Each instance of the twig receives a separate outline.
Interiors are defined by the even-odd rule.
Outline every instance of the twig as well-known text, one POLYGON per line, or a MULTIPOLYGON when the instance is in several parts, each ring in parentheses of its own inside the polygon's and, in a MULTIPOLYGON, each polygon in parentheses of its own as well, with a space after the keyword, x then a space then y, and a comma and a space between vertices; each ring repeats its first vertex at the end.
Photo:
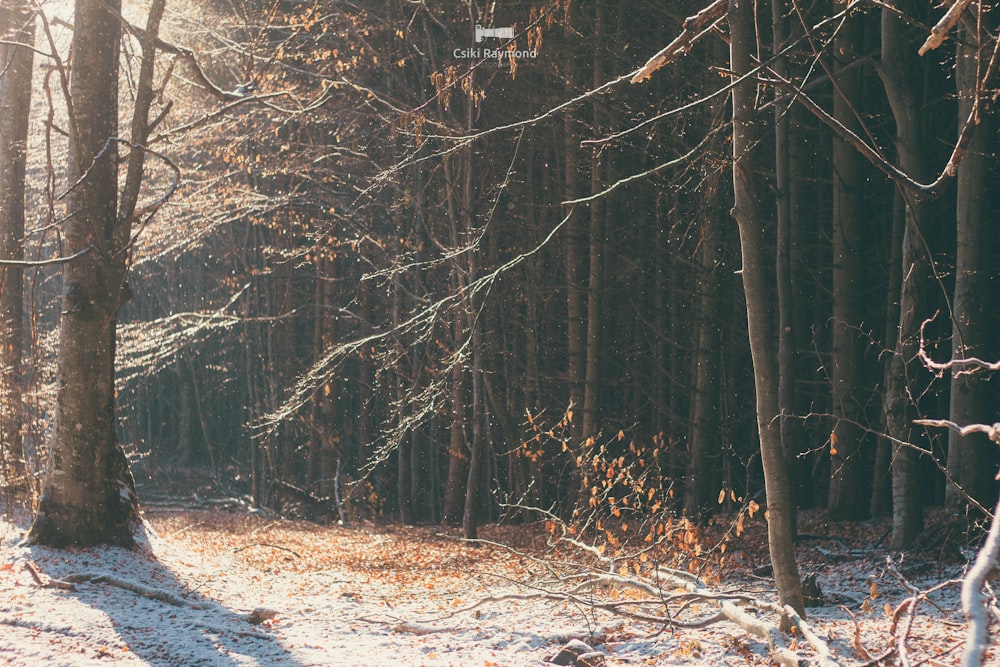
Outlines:
POLYGON ((841 605, 841 609, 849 616, 854 626, 853 646, 859 655, 870 664, 873 662, 873 658, 864 646, 862 641, 860 625, 854 613, 845 605, 841 605))
POLYGON ((927 354, 925 346, 926 337, 924 333, 926 326, 934 321, 939 313, 935 312, 933 316, 924 320, 919 328, 919 338, 918 355, 926 368, 935 372, 939 378, 945 371, 955 369, 963 370, 967 372, 977 369, 992 371, 1000 371, 1000 362, 988 362, 975 357, 953 359, 947 362, 936 362, 927 354))

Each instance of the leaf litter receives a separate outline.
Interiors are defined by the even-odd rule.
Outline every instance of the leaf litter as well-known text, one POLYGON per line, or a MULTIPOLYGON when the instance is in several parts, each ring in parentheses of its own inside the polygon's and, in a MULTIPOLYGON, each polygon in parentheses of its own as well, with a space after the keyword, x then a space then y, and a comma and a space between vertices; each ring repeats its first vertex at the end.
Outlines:
MULTIPOLYGON (((537 594, 552 591, 551 570, 542 563, 558 557, 545 550, 546 533, 542 524, 483 528, 486 544, 466 544, 449 528, 382 525, 326 526, 238 512, 205 510, 149 512, 138 551, 113 548, 62 551, 20 545, 27 522, 0 519, 0 663, 11 665, 319 665, 370 666, 383 665, 546 665, 568 641, 581 640, 603 654, 606 665, 770 665, 766 644, 730 623, 718 622, 699 628, 659 627, 607 612, 578 599, 550 599, 537 594)), ((856 549, 857 524, 842 535, 826 525, 824 538, 804 541, 799 553, 803 571, 816 570, 827 605, 809 610, 809 623, 843 665, 871 664, 884 655, 889 665, 898 663, 901 648, 910 664, 958 665, 964 633, 957 585, 939 584, 961 577, 965 563, 958 559, 949 564, 938 558, 908 558, 871 548, 856 549), (940 587, 922 598, 916 595, 940 587)), ((753 575, 764 556, 759 525, 728 552, 742 556, 715 586, 773 603, 773 584, 765 577, 753 575)), ((794 635, 788 641, 806 660, 817 657, 794 635)), ((573 564, 572 555, 558 554, 561 565, 573 564)), ((628 592, 605 591, 615 600, 628 592)))

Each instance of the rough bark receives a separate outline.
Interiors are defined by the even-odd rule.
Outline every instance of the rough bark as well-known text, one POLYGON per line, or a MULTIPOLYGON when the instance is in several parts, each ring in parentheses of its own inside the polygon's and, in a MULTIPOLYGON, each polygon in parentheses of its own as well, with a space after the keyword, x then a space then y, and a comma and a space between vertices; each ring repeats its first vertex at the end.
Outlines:
MULTIPOLYGON (((778 423, 777 364, 773 347, 775 339, 769 316, 772 299, 766 283, 765 228, 758 204, 753 164, 754 84, 750 79, 734 85, 732 93, 733 117, 732 127, 734 204, 732 214, 738 224, 742 255, 742 276, 746 301, 749 338, 755 380, 757 421, 767 503, 769 549, 779 598, 782 605, 788 605, 804 616, 804 599, 794 551, 791 497, 778 423)), ((755 38, 753 4, 748 0, 729 0, 730 51, 731 71, 739 78, 754 69, 751 58, 756 43, 755 38)))
POLYGON ((73 45, 74 63, 70 89, 73 108, 70 120, 69 181, 75 185, 67 196, 69 211, 62 231, 66 252, 80 257, 63 265, 63 300, 60 324, 55 425, 41 501, 27 540, 56 547, 101 544, 134 545, 132 531, 137 515, 135 488, 124 451, 116 437, 115 387, 114 383, 116 330, 119 310, 127 299, 128 246, 142 178, 145 153, 142 149, 148 133, 148 114, 153 95, 154 44, 164 7, 163 0, 153 1, 145 33, 131 133, 132 145, 120 201, 118 194, 118 74, 120 31, 120 4, 114 0, 76 0, 73 45))

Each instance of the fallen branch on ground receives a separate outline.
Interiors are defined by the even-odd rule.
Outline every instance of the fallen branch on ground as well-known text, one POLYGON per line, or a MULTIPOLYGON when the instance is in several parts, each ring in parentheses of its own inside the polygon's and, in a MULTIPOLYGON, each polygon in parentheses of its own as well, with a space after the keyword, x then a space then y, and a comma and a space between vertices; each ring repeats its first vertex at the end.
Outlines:
POLYGON ((211 609, 216 605, 208 601, 198 601, 188 600, 165 590, 152 588, 137 582, 129 580, 107 573, 97 572, 99 573, 84 573, 67 575, 60 580, 55 580, 69 585, 84 583, 102 583, 132 592, 143 597, 179 607, 187 607, 197 609, 211 609))

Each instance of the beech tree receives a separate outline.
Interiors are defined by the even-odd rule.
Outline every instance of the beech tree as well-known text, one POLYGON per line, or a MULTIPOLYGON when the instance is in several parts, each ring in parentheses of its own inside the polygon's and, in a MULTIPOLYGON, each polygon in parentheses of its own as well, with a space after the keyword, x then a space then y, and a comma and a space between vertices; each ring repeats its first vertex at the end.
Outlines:
POLYGON ((60 323, 55 424, 40 502, 27 541, 57 547, 100 544, 132 546, 137 507, 134 482, 116 431, 115 365, 116 333, 119 311, 131 296, 126 279, 136 219, 145 220, 159 204, 138 207, 147 151, 148 115, 153 99, 155 40, 165 1, 154 0, 142 38, 142 53, 129 140, 119 139, 118 114, 120 41, 122 32, 120 3, 97 0, 76 1, 72 72, 69 83, 69 211, 64 228, 63 299, 60 323), (124 187, 119 194, 119 146, 128 147, 124 187))
POLYGON ((733 216, 738 226, 742 253, 742 273, 748 321, 749 340, 754 370, 757 421, 767 500, 769 550, 780 601, 804 615, 804 600, 794 549, 793 507, 785 460, 780 438, 777 359, 773 345, 776 339, 768 315, 764 244, 765 229, 763 216, 760 210, 753 160, 753 129, 757 120, 751 61, 755 41, 753 4, 747 0, 729 0, 730 58, 733 75, 739 78, 732 88, 732 130, 733 216))

